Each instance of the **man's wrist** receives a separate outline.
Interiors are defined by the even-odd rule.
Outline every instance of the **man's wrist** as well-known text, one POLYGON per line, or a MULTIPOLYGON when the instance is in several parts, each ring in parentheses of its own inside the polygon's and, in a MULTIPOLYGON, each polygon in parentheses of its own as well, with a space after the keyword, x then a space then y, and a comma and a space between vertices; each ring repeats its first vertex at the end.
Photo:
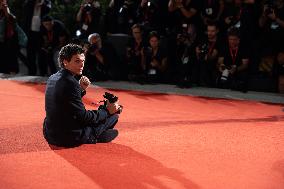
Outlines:
POLYGON ((85 94, 86 96, 86 90, 82 89, 81 92, 81 96, 82 98, 85 94))

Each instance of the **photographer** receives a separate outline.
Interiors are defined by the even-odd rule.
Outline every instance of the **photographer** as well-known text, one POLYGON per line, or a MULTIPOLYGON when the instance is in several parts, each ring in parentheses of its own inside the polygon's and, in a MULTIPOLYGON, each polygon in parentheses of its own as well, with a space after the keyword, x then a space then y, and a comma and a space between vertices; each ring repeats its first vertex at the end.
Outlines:
POLYGON ((19 50, 18 43, 18 38, 16 28, 16 17, 11 14, 6 0, 0 0, 0 53, 2 61, 1 60, 0 69, 0 73, 7 73, 5 74, 17 73, 19 70, 19 68, 17 60, 17 54, 19 50))
POLYGON ((49 77, 46 87, 45 96, 45 104, 46 116, 43 125, 43 134, 48 143, 52 145, 70 147, 77 146, 81 144, 94 144, 98 142, 109 142, 118 136, 118 131, 114 127, 118 120, 118 115, 120 108, 119 102, 110 103, 107 99, 105 107, 94 110, 86 110, 81 98, 86 94, 86 90, 90 84, 89 78, 81 75, 84 67, 84 59, 85 61, 84 51, 80 46, 73 44, 69 44, 61 48, 58 60, 61 68, 62 69, 55 74, 49 77), (80 80, 76 80, 75 76, 81 76, 80 80))
POLYGON ((197 35, 195 26, 192 24, 183 24, 183 31, 178 34, 176 38, 176 45, 175 52, 174 59, 170 62, 173 62, 177 64, 176 66, 177 72, 176 74, 177 84, 179 87, 190 87, 193 82, 193 68, 195 60, 195 51, 197 35))
POLYGON ((121 33, 128 34, 130 33, 130 29, 133 24, 136 23, 136 12, 138 5, 138 1, 130 0, 111 0, 107 9, 106 10, 105 20, 106 30, 107 33, 121 33))
POLYGON ((262 14, 259 19, 260 35, 258 42, 258 50, 260 58, 257 71, 266 77, 272 80, 274 85, 271 85, 274 91, 277 87, 277 83, 281 77, 282 67, 278 65, 280 64, 279 58, 284 51, 284 0, 266 0, 263 5, 262 10, 262 14))
POLYGON ((220 31, 225 32, 231 27, 236 27, 240 28, 241 32, 241 37, 244 38, 245 36, 245 40, 249 40, 248 45, 251 43, 252 38, 254 38, 257 33, 258 26, 257 24, 259 16, 259 3, 254 0, 233 0, 235 1, 230 1, 225 3, 225 6, 221 22, 222 26, 220 31))
POLYGON ((202 6, 201 12, 201 16, 203 23, 205 27, 207 26, 208 22, 219 22, 220 20, 221 15, 223 14, 224 8, 224 0, 201 0, 201 8, 202 6))
POLYGON ((25 0, 23 8, 25 13, 24 24, 24 29, 28 37, 27 52, 27 56, 29 67, 29 75, 36 75, 37 73, 37 65, 40 48, 40 35, 41 19, 49 13, 51 9, 51 4, 52 4, 50 0, 25 0))
POLYGON ((76 16, 76 20, 78 24, 79 27, 76 33, 77 37, 78 37, 81 39, 87 39, 88 36, 92 33, 99 32, 100 21, 101 17, 101 7, 99 1, 93 0, 83 0, 81 4, 80 8, 76 16))
POLYGON ((147 48, 143 49, 142 54, 142 65, 146 78, 146 82, 155 82, 153 83, 167 82, 169 81, 168 68, 168 58, 165 49, 163 49, 160 45, 160 37, 156 31, 152 31, 149 35, 149 42, 150 46, 147 48))
POLYGON ((227 30, 231 27, 236 26, 234 27, 239 27, 240 25, 240 19, 242 12, 242 3, 241 1, 237 1, 233 0, 234 1, 225 2, 224 10, 222 16, 221 25, 222 23, 222 31, 226 31, 227 30))
MULTIPOLYGON (((170 30, 176 34, 180 31, 181 31, 182 24, 186 23, 187 24, 194 24, 197 29, 201 28, 201 24, 202 22, 200 16, 200 4, 199 0, 169 0, 168 5, 168 10, 170 14, 169 19, 170 26, 170 30)), ((199 33, 199 31, 196 32, 199 33)))
POLYGON ((129 34, 131 30, 131 26, 135 23, 137 22, 136 16, 136 12, 138 4, 136 1, 132 0, 124 0, 124 2, 122 6, 120 8, 118 12, 117 22, 118 26, 118 31, 116 32, 120 33, 129 34))
POLYGON ((148 33, 152 31, 156 31, 161 34, 165 34, 165 30, 167 25, 167 13, 168 13, 167 9, 164 9, 164 7, 165 1, 161 0, 141 0, 141 2, 137 10, 137 15, 138 23, 143 27, 145 34, 150 34, 148 33), (161 18, 166 18, 164 19, 161 18))
POLYGON ((197 64, 195 64, 195 72, 193 72, 197 74, 197 84, 202 85, 200 86, 214 87, 216 83, 215 84, 216 78, 216 69, 218 57, 221 48, 221 44, 223 44, 222 40, 218 34, 219 33, 219 29, 216 22, 208 22, 206 39, 201 40, 197 46, 195 50, 196 50, 197 64))
POLYGON ((136 24, 134 24, 131 29, 132 29, 132 36, 129 40, 127 44, 126 51, 127 70, 128 74, 128 79, 131 80, 135 80, 136 76, 140 75, 143 73, 142 62, 142 52, 143 50, 146 46, 146 41, 144 38, 142 29, 140 25, 136 24))
POLYGON ((102 43, 100 35, 97 33, 93 33, 88 36, 88 44, 87 46, 85 66, 84 73, 91 81, 95 81, 104 80, 108 79, 107 66, 105 60, 105 56, 103 51, 102 50, 102 43))
POLYGON ((262 54, 266 54, 270 56, 272 55, 276 58, 279 53, 284 50, 283 46, 284 42, 284 1, 282 0, 273 0, 275 1, 268 0, 263 6, 263 11, 261 16, 259 19, 259 25, 261 29, 260 43, 260 47, 262 52, 262 54))
POLYGON ((41 46, 39 57, 39 62, 40 76, 44 76, 55 73, 57 70, 56 63, 56 56, 61 47, 63 47, 67 43, 69 38, 69 34, 63 23, 61 21, 53 19, 51 16, 44 16, 42 20, 41 31, 40 35, 41 39, 41 43, 40 48, 41 46), (49 74, 48 69, 48 67, 50 72, 49 74))
POLYGON ((241 46, 240 41, 240 32, 238 28, 233 27, 228 30, 227 37, 227 44, 221 52, 218 58, 218 62, 217 67, 219 74, 217 86, 223 88, 230 88, 234 90, 239 90, 243 92, 247 91, 248 68, 249 65, 248 50, 241 46))
POLYGON ((113 46, 107 41, 103 41, 98 33, 94 33, 89 35, 88 40, 89 43, 87 48, 86 55, 86 68, 84 72, 90 79, 92 81, 98 81, 112 79, 118 79, 121 77, 121 73, 123 72, 122 68, 118 62, 117 61, 118 57, 116 52, 113 46))

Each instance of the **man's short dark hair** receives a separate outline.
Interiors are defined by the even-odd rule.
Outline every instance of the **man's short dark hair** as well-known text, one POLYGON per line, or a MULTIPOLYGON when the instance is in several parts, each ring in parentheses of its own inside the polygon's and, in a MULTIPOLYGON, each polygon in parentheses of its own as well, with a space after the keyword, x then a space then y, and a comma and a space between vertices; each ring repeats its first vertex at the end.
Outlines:
POLYGON ((49 15, 45 15, 42 19, 41 21, 44 22, 49 22, 54 20, 53 17, 49 15))
POLYGON ((227 30, 227 36, 235 36, 239 38, 240 38, 240 32, 239 28, 233 26, 231 27, 227 30))
POLYGON ((208 21, 207 26, 214 26, 218 29, 219 28, 219 24, 215 21, 208 21))
POLYGON ((134 24, 131 28, 132 30, 136 28, 138 28, 141 32, 142 30, 142 26, 139 24, 134 24))
POLYGON ((151 31, 149 34, 149 39, 152 39, 150 38, 155 37, 156 37, 159 41, 160 37, 157 31, 151 31))
POLYGON ((65 45, 67 46, 62 47, 59 53, 58 62, 59 62, 59 66, 63 68, 64 68, 63 60, 64 62, 64 60, 71 61, 73 55, 80 54, 84 53, 84 49, 80 46, 79 45, 70 43, 70 44, 65 45))

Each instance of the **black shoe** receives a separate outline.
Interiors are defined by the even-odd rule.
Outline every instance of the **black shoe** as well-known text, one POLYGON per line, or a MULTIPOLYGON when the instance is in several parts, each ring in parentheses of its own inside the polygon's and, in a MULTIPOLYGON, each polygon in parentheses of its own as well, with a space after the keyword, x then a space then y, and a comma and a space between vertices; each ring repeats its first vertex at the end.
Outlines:
POLYGON ((97 142, 100 143, 106 143, 110 142, 115 139, 118 135, 118 130, 114 129, 109 129, 105 131, 98 137, 97 142))

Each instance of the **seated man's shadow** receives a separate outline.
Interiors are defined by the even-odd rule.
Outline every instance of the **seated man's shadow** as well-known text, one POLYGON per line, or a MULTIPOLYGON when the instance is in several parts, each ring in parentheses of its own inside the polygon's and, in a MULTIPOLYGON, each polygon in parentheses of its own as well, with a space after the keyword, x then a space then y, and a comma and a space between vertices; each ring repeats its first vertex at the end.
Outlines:
POLYGON ((81 171, 90 178, 97 184, 103 188, 131 188, 140 189, 149 188, 149 186, 156 188, 164 188, 168 189, 173 187, 165 184, 164 180, 168 183, 174 183, 188 189, 195 189, 199 188, 198 186, 184 176, 181 172, 176 169, 166 167, 156 160, 150 157, 136 151, 129 147, 119 144, 109 143, 107 144, 85 145, 75 148, 60 148, 50 145, 51 149, 81 171))

